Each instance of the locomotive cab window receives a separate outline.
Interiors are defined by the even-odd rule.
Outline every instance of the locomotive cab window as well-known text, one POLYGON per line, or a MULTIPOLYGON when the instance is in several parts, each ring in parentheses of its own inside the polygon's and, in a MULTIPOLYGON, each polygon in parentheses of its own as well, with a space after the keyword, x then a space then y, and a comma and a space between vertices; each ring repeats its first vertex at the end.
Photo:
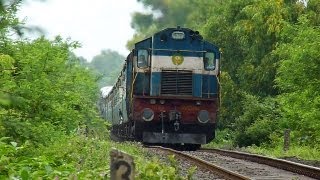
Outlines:
POLYGON ((209 70, 208 71, 216 69, 215 68, 215 54, 211 52, 208 52, 204 54, 204 66, 205 70, 209 70))
POLYGON ((138 50, 137 65, 139 68, 144 68, 148 67, 148 51, 146 50, 138 50))

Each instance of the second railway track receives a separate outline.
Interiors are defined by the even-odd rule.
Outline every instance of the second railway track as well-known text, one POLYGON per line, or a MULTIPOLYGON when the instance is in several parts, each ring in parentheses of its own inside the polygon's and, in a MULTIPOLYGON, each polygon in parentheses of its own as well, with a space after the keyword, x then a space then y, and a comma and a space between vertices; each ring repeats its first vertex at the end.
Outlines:
MULTIPOLYGON (((185 151, 183 152, 157 146, 151 146, 147 148, 155 149, 157 151, 161 151, 167 154, 175 154, 178 159, 183 159, 183 161, 188 161, 192 163, 190 164, 197 165, 201 170, 205 169, 209 171, 213 174, 212 178, 203 178, 206 179, 271 179, 313 179, 311 178, 319 179, 320 169, 318 168, 304 165, 283 160, 280 160, 271 158, 267 158, 263 156, 249 154, 230 151, 226 151, 215 149, 202 149, 198 151, 185 151)), ((199 180, 199 177, 194 178, 199 180)))
POLYGON ((214 153, 239 159, 247 160, 253 162, 255 162, 261 164, 265 164, 270 166, 288 171, 307 176, 312 178, 319 179, 320 179, 320 168, 306 165, 289 161, 280 159, 272 158, 264 156, 259 155, 233 151, 217 149, 211 149, 203 148, 199 150, 201 151, 210 153, 214 153))

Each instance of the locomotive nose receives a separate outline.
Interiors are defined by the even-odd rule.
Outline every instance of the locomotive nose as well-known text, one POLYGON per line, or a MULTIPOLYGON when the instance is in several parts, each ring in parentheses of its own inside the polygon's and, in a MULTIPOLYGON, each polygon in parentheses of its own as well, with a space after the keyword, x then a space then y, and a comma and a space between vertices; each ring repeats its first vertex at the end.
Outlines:
POLYGON ((142 119, 145 121, 149 121, 153 120, 154 116, 154 111, 153 110, 149 108, 144 108, 146 109, 143 109, 142 115, 142 119))

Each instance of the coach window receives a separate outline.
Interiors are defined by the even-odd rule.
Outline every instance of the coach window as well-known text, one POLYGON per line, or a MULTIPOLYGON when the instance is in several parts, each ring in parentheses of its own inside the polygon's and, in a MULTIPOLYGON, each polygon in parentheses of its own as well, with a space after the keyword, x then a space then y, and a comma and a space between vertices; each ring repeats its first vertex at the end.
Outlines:
POLYGON ((205 70, 214 70, 215 68, 215 54, 211 52, 207 52, 206 54, 205 52, 204 59, 204 66, 205 70))
POLYGON ((146 50, 138 50, 138 57, 137 62, 138 62, 137 64, 139 68, 144 68, 148 67, 148 51, 146 50))

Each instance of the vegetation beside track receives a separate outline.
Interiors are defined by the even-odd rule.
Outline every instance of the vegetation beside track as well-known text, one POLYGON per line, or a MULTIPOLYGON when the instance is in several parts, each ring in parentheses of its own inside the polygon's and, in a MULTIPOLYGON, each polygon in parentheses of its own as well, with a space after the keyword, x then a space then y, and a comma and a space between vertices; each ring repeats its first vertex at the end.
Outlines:
POLYGON ((288 154, 309 159, 320 157, 316 152, 320 150, 320 115, 319 111, 320 103, 319 59, 320 39, 320 0, 217 0, 207 1, 185 0, 166 1, 150 0, 140 0, 147 7, 153 11, 148 13, 138 12, 134 13, 132 24, 137 33, 128 44, 129 48, 135 42, 144 38, 159 30, 167 27, 179 25, 198 30, 204 38, 218 45, 222 49, 221 70, 221 107, 219 113, 220 118, 217 135, 227 136, 220 140, 232 147, 249 147, 256 150, 264 149, 280 156, 283 142, 283 133, 285 129, 291 129, 291 149, 288 154))
POLYGON ((290 146, 288 150, 284 152, 284 143, 282 139, 278 142, 274 142, 272 145, 268 144, 263 144, 259 146, 254 145, 245 147, 237 147, 230 132, 226 130, 222 131, 217 131, 216 134, 217 135, 215 140, 209 144, 208 144, 203 147, 212 148, 218 148, 232 150, 236 150, 258 154, 265 155, 270 157, 281 158, 296 158, 302 162, 305 160, 316 161, 313 163, 312 161, 311 164, 317 163, 315 164, 320 164, 320 153, 318 149, 316 148, 312 148, 308 146, 299 146, 294 144, 290 146))
POLYGON ((11 178, 26 179, 49 178, 47 179, 62 178, 97 179, 110 178, 110 160, 109 151, 113 148, 123 151, 133 156, 136 167, 136 179, 186 179, 188 175, 185 177, 179 174, 179 170, 174 158, 171 158, 170 164, 163 164, 155 157, 146 157, 146 154, 142 148, 132 143, 117 143, 107 139, 100 139, 96 136, 72 135, 67 136, 63 135, 56 139, 55 142, 47 146, 40 145, 39 147, 34 147, 30 142, 26 142, 23 144, 18 144, 3 137, 0 142, 0 151, 1 155, 0 164, 0 178, 11 178))
POLYGON ((156 160, 147 159, 143 150, 135 144, 127 143, 115 143, 108 139, 110 125, 106 124, 104 120, 100 119, 96 104, 99 90, 97 85, 98 77, 89 70, 81 65, 81 60, 72 53, 73 49, 79 47, 79 43, 68 40, 64 40, 58 36, 53 40, 49 40, 43 37, 33 40, 23 38, 22 34, 23 26, 16 17, 16 13, 21 1, 11 1, 7 3, 0 0, 0 129, 0 179, 102 179, 109 176, 110 159, 109 152, 113 147, 128 153, 134 157, 137 168, 136 179, 149 179, 153 178, 164 179, 177 179, 181 178, 175 165, 163 165, 156 160), (13 40, 13 34, 20 38, 13 40))
MULTIPOLYGON (((278 157, 285 156, 294 156, 306 159, 319 159, 320 137, 319 124, 319 59, 320 39, 319 20, 320 4, 318 0, 301 1, 277 0, 246 0, 224 1, 218 0, 207 2, 188 0, 164 1, 146 0, 141 2, 152 9, 155 13, 134 13, 132 24, 137 33, 129 44, 168 26, 176 26, 177 24, 199 30, 203 36, 221 47, 223 52, 221 82, 222 95, 219 128, 217 139, 212 144, 216 146, 242 147, 253 152, 268 154, 278 157), (291 147, 286 153, 282 152, 283 129, 291 129, 291 147)), ((32 41, 26 39, 12 40, 9 36, 15 33, 21 35, 22 25, 16 17, 18 4, 5 6, 4 0, 0 0, 0 149, 0 177, 34 177, 45 176, 52 177, 56 175, 63 177, 77 176, 82 177, 97 176, 109 171, 104 169, 108 161, 97 159, 88 155, 90 151, 103 158, 108 152, 107 148, 118 145, 106 140, 102 129, 105 128, 95 109, 95 103, 97 96, 96 77, 79 65, 79 59, 69 52, 80 45, 76 42, 66 41, 58 37, 53 40, 41 38, 32 41), (79 135, 78 130, 85 126, 89 128, 88 138, 79 135)), ((173 176, 176 170, 166 169, 157 163, 146 165, 142 162, 138 171, 150 175, 159 168, 173 176)), ((132 146, 127 144, 123 150, 135 153, 141 151, 124 149, 132 146)))

